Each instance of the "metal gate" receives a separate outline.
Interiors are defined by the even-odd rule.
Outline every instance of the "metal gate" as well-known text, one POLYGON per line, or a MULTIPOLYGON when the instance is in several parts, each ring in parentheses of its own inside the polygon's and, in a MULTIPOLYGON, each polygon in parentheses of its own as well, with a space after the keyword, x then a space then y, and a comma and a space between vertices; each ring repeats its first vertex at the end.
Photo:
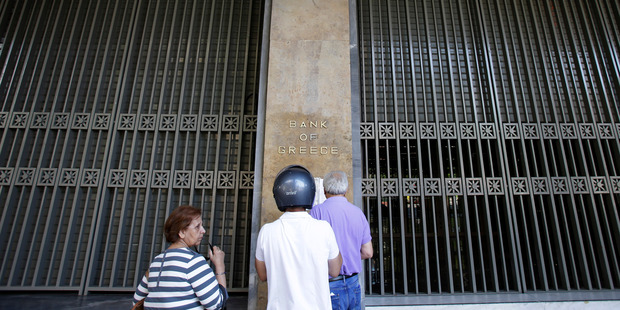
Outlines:
POLYGON ((543 292, 617 290, 620 285, 620 221, 618 205, 620 198, 620 110, 620 7, 618 1, 604 0, 591 1, 399 0, 358 0, 361 106, 362 181, 363 207, 370 220, 376 256, 366 264, 366 295, 435 295, 474 293, 543 292))
POLYGON ((151 259, 167 247, 163 238, 163 222, 173 208, 183 203, 202 208, 207 240, 225 249, 230 290, 246 290, 248 285, 250 222, 256 127, 256 89, 263 3, 252 0, 222 1, 176 0, 178 1, 118 1, 1 1, 0 6, 0 61, 2 68, 0 79, 0 226, 0 290, 21 290, 130 291, 134 289, 151 259))

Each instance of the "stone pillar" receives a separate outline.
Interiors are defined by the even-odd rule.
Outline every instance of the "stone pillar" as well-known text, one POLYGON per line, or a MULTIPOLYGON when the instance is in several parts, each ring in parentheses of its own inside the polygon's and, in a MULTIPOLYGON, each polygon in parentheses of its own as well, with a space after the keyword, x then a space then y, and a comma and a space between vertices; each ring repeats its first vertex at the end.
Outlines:
MULTIPOLYGON (((287 165, 299 164, 309 169, 315 177, 322 177, 331 170, 342 170, 348 174, 350 184, 352 173, 351 94, 351 83, 349 21, 349 0, 272 0, 265 121, 263 178, 255 182, 262 182, 261 225, 276 220, 282 214, 277 208, 272 194, 273 182, 278 172, 287 165)), ((258 288, 258 298, 257 309, 264 309, 267 301, 267 283, 259 283, 258 288)))

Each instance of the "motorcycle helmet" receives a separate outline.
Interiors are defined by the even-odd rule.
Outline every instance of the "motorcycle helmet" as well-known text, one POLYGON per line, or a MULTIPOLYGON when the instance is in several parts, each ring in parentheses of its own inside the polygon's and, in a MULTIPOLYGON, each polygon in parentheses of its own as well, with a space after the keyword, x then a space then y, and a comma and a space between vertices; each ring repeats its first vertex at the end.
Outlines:
POLYGON ((312 208, 316 189, 315 186, 314 178, 308 170, 302 166, 298 165, 290 165, 281 170, 276 177, 273 188, 273 193, 278 209, 283 212, 289 207, 303 207, 307 209, 312 208))

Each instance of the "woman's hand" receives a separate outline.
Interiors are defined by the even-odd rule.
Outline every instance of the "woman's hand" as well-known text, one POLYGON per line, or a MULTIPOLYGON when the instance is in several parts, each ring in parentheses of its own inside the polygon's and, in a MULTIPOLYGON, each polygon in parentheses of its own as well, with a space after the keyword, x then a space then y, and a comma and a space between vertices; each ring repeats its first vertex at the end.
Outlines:
POLYGON ((215 273, 216 279, 220 285, 225 288, 227 287, 225 269, 225 264, 224 262, 225 254, 218 246, 213 246, 209 251, 210 259, 214 266, 215 273))
POLYGON ((225 256, 225 252, 223 251, 218 247, 217 246, 213 246, 213 250, 209 249, 209 257, 212 262, 214 266, 215 272, 216 274, 225 272, 225 265, 224 260, 225 256))

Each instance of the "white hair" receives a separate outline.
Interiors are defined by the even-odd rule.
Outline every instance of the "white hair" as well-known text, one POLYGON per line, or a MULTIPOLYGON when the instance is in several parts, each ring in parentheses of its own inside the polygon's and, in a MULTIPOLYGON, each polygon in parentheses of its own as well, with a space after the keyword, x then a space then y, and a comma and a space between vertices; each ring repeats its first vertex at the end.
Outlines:
POLYGON ((326 193, 333 195, 344 195, 348 188, 348 182, 346 173, 342 171, 333 171, 326 174, 323 181, 323 186, 326 193))

